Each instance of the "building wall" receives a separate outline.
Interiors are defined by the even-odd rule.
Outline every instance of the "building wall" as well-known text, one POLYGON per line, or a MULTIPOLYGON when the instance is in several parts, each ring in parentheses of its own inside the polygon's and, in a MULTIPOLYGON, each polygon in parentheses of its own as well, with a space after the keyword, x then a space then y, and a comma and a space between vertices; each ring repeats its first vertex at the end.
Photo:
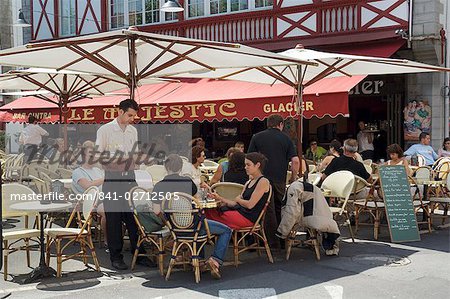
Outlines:
MULTIPOLYGON (((441 38, 441 29, 444 28, 446 21, 446 0, 414 0, 413 7, 411 43, 414 60, 430 64, 445 66, 445 46, 441 38)), ((407 99, 428 100, 432 110, 432 129, 431 134, 433 147, 438 148, 441 146, 448 120, 445 116, 445 98, 443 95, 443 88, 445 84, 445 73, 427 73, 425 74, 416 74, 408 75, 407 79, 408 83, 407 95, 407 99)))

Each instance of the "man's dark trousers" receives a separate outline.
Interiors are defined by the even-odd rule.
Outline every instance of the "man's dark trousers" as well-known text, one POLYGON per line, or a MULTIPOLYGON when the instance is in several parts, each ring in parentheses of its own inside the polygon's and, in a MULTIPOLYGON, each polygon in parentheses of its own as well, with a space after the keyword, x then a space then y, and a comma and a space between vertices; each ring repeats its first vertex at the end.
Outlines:
POLYGON ((127 200, 129 197, 129 191, 136 186, 134 171, 133 170, 126 172, 105 171, 105 181, 102 190, 104 194, 104 199, 103 201, 105 210, 108 246, 110 254, 110 260, 113 261, 123 260, 122 250, 123 245, 122 222, 125 223, 129 236, 131 248, 131 253, 134 254, 137 244, 138 236, 138 232, 134 217, 129 207, 127 200))

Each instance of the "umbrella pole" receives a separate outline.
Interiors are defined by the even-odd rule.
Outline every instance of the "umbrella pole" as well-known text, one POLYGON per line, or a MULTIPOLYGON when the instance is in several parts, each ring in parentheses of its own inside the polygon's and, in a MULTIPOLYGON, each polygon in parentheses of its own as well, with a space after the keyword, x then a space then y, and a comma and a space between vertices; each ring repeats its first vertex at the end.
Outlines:
POLYGON ((298 64, 297 68, 298 74, 297 96, 298 114, 298 119, 297 142, 297 147, 298 155, 300 160, 299 171, 299 177, 303 176, 302 162, 303 156, 302 148, 303 126, 302 122, 303 120, 303 82, 302 66, 298 64))
POLYGON ((133 35, 128 41, 129 49, 128 54, 129 52, 129 66, 130 72, 129 77, 130 97, 131 99, 135 100, 136 79, 136 51, 135 38, 133 35))

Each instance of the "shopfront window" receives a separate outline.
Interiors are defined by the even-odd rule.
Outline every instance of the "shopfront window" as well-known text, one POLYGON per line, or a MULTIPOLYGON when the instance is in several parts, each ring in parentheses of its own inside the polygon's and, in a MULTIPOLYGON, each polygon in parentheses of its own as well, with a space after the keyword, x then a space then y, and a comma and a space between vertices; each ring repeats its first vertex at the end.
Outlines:
POLYGON ((75 35, 76 33, 76 19, 75 4, 75 0, 60 0, 59 4, 60 10, 60 35, 63 36, 68 36, 75 35))

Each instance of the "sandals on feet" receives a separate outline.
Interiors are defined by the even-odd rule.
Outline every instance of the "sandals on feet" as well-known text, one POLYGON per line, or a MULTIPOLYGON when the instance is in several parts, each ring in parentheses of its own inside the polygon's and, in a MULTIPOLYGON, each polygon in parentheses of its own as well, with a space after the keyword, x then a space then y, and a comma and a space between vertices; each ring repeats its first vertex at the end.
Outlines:
POLYGON ((211 276, 216 279, 220 279, 221 277, 219 270, 219 266, 215 263, 217 263, 214 259, 210 258, 207 261, 208 264, 210 269, 211 276))

